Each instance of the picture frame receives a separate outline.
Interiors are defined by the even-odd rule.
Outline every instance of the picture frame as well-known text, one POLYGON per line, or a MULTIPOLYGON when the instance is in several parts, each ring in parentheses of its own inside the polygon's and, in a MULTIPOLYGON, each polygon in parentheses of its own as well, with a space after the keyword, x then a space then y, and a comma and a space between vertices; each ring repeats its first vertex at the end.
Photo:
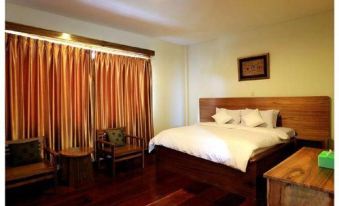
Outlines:
POLYGON ((269 52, 264 54, 242 58, 238 58, 238 67, 239 81, 252 80, 268 79, 270 78, 269 73, 269 52))

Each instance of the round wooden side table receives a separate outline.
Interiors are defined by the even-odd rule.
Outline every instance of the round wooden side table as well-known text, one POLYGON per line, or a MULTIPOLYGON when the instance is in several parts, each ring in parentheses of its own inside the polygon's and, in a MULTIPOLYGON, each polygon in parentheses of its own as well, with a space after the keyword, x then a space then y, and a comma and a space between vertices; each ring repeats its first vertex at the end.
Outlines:
POLYGON ((87 147, 79 147, 75 148, 71 148, 65 149, 60 151, 61 161, 61 173, 62 171, 61 178, 62 182, 67 182, 69 186, 76 187, 81 185, 85 183, 92 182, 93 180, 93 170, 91 158, 91 154, 93 153, 93 148, 87 147))

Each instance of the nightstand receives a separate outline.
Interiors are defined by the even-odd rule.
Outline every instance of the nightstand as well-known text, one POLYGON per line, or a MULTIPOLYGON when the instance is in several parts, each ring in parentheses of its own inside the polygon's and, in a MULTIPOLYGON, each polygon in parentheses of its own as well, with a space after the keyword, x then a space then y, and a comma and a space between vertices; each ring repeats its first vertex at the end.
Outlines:
POLYGON ((267 180, 267 205, 306 205, 311 206, 334 205, 334 170, 318 167, 317 159, 318 155, 322 150, 308 147, 304 147, 264 174, 264 176, 267 180))

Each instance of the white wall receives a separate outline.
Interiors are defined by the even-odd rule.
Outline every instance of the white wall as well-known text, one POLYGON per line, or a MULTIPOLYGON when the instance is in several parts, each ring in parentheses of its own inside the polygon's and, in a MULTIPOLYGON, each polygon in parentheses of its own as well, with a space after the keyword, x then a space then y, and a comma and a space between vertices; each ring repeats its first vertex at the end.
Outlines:
POLYGON ((56 31, 64 32, 77 35, 118 43, 138 47, 154 50, 156 55, 152 58, 153 78, 153 112, 155 133, 167 128, 184 125, 185 117, 185 47, 137 34, 115 29, 108 27, 95 24, 42 11, 7 3, 6 6, 6 21, 24 24, 56 31))
MULTIPOLYGON (((197 122, 198 118, 198 105, 200 97, 230 97, 253 96, 314 96, 319 95, 330 96, 333 103, 334 93, 334 30, 333 11, 324 13, 266 27, 247 32, 240 33, 229 36, 224 36, 215 40, 202 43, 190 46, 188 50, 188 68, 189 120, 191 124, 197 122), (270 79, 266 80, 243 81, 239 83, 238 78, 237 58, 265 53, 270 52, 270 79)), ((332 108, 332 126, 333 124, 333 106, 332 108)))
POLYGON ((14 22, 93 38, 149 49, 155 50, 156 54, 152 59, 153 71, 153 100, 154 122, 156 133, 164 129, 185 124, 185 113, 188 113, 188 120, 190 124, 195 123, 198 118, 198 102, 200 97, 280 96, 292 96, 325 95, 334 98, 334 67, 333 12, 328 12, 265 27, 254 30, 231 35, 226 35, 215 40, 189 46, 186 54, 185 47, 169 43, 145 36, 49 13, 6 3, 6 21, 14 22), (266 80, 244 81, 238 82, 237 58, 259 54, 270 52, 270 79, 266 80), (185 85, 188 89, 186 105, 189 109, 185 111, 185 85), (185 72, 186 62, 188 66, 187 75, 185 72))

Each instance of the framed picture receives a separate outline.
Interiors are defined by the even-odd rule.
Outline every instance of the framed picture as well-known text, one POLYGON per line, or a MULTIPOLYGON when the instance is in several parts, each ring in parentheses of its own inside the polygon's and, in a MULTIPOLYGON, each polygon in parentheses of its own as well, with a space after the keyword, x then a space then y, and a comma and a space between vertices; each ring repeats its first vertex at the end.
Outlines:
POLYGON ((238 65, 239 81, 249 80, 268 79, 269 77, 269 52, 265 54, 242 58, 238 58, 238 65))

